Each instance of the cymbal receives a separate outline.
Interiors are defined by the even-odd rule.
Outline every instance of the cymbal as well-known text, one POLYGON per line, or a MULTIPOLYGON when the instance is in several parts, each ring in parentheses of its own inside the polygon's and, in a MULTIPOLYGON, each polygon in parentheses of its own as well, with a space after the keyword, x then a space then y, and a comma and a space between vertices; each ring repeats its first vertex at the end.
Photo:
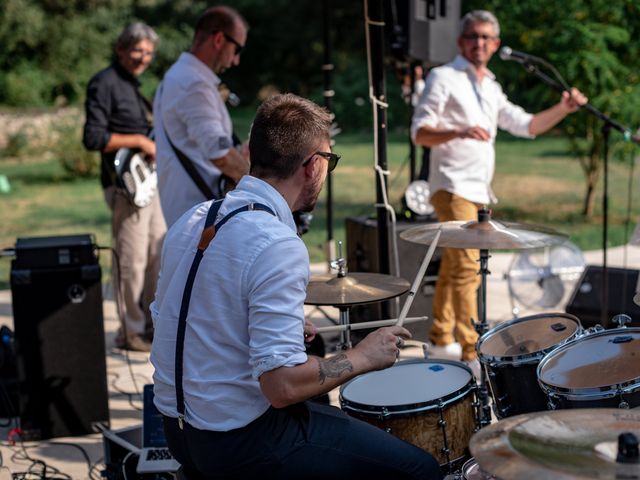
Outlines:
POLYGON ((342 277, 330 274, 316 275, 312 276, 308 285, 305 304, 318 305, 345 306, 377 302, 398 296, 409 290, 410 286, 409 282, 402 278, 389 275, 374 273, 354 272, 342 277))
POLYGON ((453 221, 421 225, 408 229, 401 233, 400 237, 407 241, 427 245, 431 244, 438 230, 443 229, 438 243, 440 247, 481 249, 518 249, 543 247, 562 243, 566 240, 567 236, 549 228, 537 225, 521 224, 510 222, 501 222, 494 220, 486 221, 453 221))
POLYGON ((510 417, 481 429, 471 439, 470 450, 483 471, 503 480, 515 479, 522 480, 631 479, 640 477, 640 464, 616 462, 618 436, 622 433, 630 432, 640 438, 640 411, 620 409, 574 409, 538 412, 510 417))

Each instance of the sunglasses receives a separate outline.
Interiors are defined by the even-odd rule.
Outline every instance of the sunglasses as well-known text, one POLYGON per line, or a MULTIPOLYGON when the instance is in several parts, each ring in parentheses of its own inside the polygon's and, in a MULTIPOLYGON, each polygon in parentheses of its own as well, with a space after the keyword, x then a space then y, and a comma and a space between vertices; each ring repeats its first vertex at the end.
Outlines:
POLYGON ((232 37, 226 33, 222 32, 224 36, 225 39, 235 45, 235 54, 236 56, 240 55, 244 47, 244 45, 242 45, 232 37))
POLYGON ((331 152, 323 152, 319 151, 314 153, 306 160, 302 163, 302 167, 308 165, 310 161, 314 158, 314 156, 318 155, 328 160, 328 172, 332 172, 336 168, 337 164, 341 157, 341 156, 335 153, 331 152))

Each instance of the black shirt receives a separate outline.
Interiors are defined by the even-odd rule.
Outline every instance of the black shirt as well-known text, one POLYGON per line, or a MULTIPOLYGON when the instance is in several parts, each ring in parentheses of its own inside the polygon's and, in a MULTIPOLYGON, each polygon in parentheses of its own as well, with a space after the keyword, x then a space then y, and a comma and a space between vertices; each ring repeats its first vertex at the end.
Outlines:
POLYGON ((118 62, 114 61, 112 65, 96 74, 90 81, 87 88, 87 95, 85 104, 86 114, 86 121, 83 134, 83 144, 88 150, 101 151, 101 181, 103 188, 114 184, 114 176, 113 163, 115 152, 106 153, 102 152, 108 143, 111 133, 136 134, 147 134, 151 126, 151 105, 139 92, 140 82, 123 68, 118 62))

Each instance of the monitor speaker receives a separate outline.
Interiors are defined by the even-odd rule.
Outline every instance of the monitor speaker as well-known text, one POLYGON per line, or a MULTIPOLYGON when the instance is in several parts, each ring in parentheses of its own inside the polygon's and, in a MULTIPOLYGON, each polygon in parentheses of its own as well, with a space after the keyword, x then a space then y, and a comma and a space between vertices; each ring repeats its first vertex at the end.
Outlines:
MULTIPOLYGON (((34 261, 24 262, 30 244, 22 243, 26 250, 17 252, 18 258, 12 262, 11 285, 16 347, 20 385, 20 422, 26 438, 37 439, 90 434, 96 432, 98 427, 108 427, 109 421, 105 342, 102 306, 101 271, 97 258, 69 262, 67 252, 75 250, 73 245, 61 246, 54 236, 52 241, 37 245, 41 253, 48 249, 65 250, 51 255, 52 258, 64 258, 63 262, 58 264, 46 262, 47 267, 39 268, 34 261)), ((73 241, 73 237, 64 237, 69 241, 73 241)))
POLYGON ((457 43, 458 31, 461 14, 461 0, 393 0, 387 4, 385 24, 389 26, 387 30, 390 41, 392 54, 397 57, 408 57, 434 65, 446 63, 452 60, 458 52, 457 43))
MULTIPOLYGON (((352 272, 366 272, 375 273, 379 272, 377 237, 377 220, 365 217, 352 217, 346 219, 347 263, 348 270, 352 272)), ((427 246, 405 241, 400 238, 400 234, 407 229, 429 222, 408 222, 398 221, 396 228, 400 272, 400 276, 406 279, 412 285, 414 281, 428 248, 427 246)), ((440 263, 440 249, 436 249, 434 255, 418 288, 410 310, 407 316, 432 316, 432 300, 440 263)), ((407 293, 399 297, 399 306, 395 300, 384 302, 387 308, 383 308, 381 303, 351 307, 350 314, 351 323, 362 322, 381 319, 384 309, 388 311, 391 318, 397 317, 406 299, 407 293)), ((431 323, 430 317, 428 321, 405 325, 411 332, 414 340, 427 341, 431 323)), ((357 333, 367 331, 353 331, 352 335, 357 333)))
MULTIPOLYGON (((608 285, 608 307, 605 312, 606 320, 604 328, 616 327, 609 322, 617 314, 628 314, 632 319, 630 326, 640 327, 640 307, 633 302, 640 270, 608 267, 607 271, 608 285)), ((587 266, 576 286, 567 305, 566 312, 578 317, 585 328, 601 323, 602 290, 603 270, 601 266, 587 266)))

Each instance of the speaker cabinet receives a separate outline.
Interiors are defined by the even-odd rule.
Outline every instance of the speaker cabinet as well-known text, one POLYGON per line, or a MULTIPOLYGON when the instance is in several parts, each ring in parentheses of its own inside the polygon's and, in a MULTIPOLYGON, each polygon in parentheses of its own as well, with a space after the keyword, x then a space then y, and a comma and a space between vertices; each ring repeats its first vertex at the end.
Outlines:
MULTIPOLYGON (((348 270, 352 272, 364 272, 379 273, 379 263, 377 239, 377 220, 364 217, 352 217, 346 219, 347 251, 347 262, 348 270)), ((434 255, 418 288, 411 307, 407 316, 429 316, 429 321, 410 324, 406 325, 416 340, 426 341, 430 330, 432 311, 432 300, 440 262, 440 249, 436 249, 434 255)), ((405 241, 400 238, 400 233, 408 229, 427 222, 406 222, 398 221, 396 228, 400 275, 412 285, 414 281, 428 248, 427 246, 405 241)), ((350 312, 350 319, 351 323, 361 322, 381 319, 384 309, 388 311, 391 318, 397 317, 404 304, 408 294, 404 294, 399 299, 399 307, 394 300, 373 304, 353 307, 350 312)), ((393 255, 389 252, 391 265, 393 265, 393 255)))
POLYGON ((457 45, 458 30, 461 13, 461 0, 392 0, 386 7, 385 13, 392 53, 397 57, 407 56, 427 63, 436 65, 446 63, 454 59, 458 52, 457 45))
MULTIPOLYGON (((587 266, 582 275, 566 307, 566 312, 579 318, 583 326, 587 328, 597 324, 601 324, 601 318, 603 270, 601 266, 587 266)), ((633 302, 640 270, 607 267, 608 285, 608 305, 606 311, 606 321, 605 328, 616 327, 610 323, 612 317, 620 313, 629 315, 632 319, 632 323, 628 326, 640 327, 640 307, 633 302)))
POLYGON ((28 439, 39 439, 95 433, 98 424, 108 427, 109 419, 104 326, 102 308, 101 269, 95 258, 91 264, 68 264, 45 268, 23 268, 21 263, 14 260, 11 272, 11 283, 16 347, 20 382, 20 425, 28 439))

